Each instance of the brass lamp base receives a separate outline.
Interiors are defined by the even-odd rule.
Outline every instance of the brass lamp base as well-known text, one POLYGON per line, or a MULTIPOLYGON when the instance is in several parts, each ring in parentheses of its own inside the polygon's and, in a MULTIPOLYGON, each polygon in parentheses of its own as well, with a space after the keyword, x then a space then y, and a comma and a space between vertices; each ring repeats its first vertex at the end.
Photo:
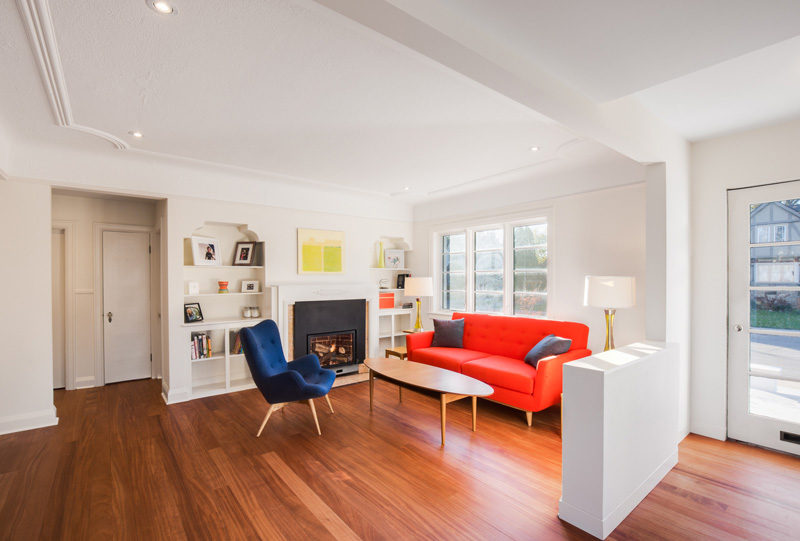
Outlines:
POLYGON ((421 331, 422 329, 421 316, 421 300, 419 297, 416 299, 417 311, 417 315, 416 322, 414 328, 415 331, 421 331))
POLYGON ((605 341, 604 352, 615 348, 613 334, 613 322, 615 314, 616 309, 605 309, 606 335, 605 341))

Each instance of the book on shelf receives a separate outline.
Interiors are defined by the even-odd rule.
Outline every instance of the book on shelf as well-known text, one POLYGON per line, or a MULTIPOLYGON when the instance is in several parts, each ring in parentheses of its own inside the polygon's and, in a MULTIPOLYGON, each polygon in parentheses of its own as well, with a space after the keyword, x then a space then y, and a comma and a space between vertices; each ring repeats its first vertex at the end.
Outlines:
POLYGON ((206 358, 213 356, 213 346, 212 339, 207 332, 194 332, 190 334, 191 342, 191 359, 194 360, 206 358))
POLYGON ((243 349, 241 339, 239 331, 235 331, 235 335, 231 345, 231 349, 230 354, 243 354, 243 349))

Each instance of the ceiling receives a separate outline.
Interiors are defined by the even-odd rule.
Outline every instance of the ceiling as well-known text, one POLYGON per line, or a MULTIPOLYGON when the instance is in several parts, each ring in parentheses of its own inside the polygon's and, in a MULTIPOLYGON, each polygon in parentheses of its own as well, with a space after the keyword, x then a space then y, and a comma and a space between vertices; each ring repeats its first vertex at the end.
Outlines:
MULTIPOLYGON (((285 179, 418 200, 487 184, 540 167, 628 160, 598 143, 586 139, 525 106, 433 60, 310 0, 174 0, 175 15, 159 15, 142 0, 110 3, 106 0, 19 0, 0 4, 0 65, 15 77, 0 77, 0 123, 24 139, 112 152, 116 149, 235 167, 285 179), (41 31, 38 41, 27 38, 24 25, 32 20, 41 31), (145 135, 139 140, 128 134, 136 129, 145 135)), ((597 103, 633 95, 687 138, 702 137, 796 113, 800 92, 797 60, 800 47, 792 37, 800 33, 800 1, 690 0, 667 2, 624 0, 559 2, 515 0, 471 0, 388 0, 390 4, 468 47, 490 42, 558 78, 597 103)))
MULTIPOLYGON (((578 136, 532 110, 312 3, 273 0, 256 2, 176 1, 176 15, 158 15, 142 1, 116 2, 112 8, 107 0, 49 2, 67 100, 74 125, 91 129, 133 149, 229 165, 269 173, 289 179, 315 181, 373 193, 426 193, 556 159, 563 146, 578 136), (128 135, 133 129, 144 133, 140 140, 128 135)), ((2 103, 7 110, 42 111, 41 95, 17 88, 14 100, 2 103)), ((33 55, 26 54, 27 66, 18 61, 18 68, 30 72, 36 69, 33 55)), ((6 2, 1 19, 20 21, 6 2)), ((23 113, 19 121, 27 123, 31 117, 23 113)))

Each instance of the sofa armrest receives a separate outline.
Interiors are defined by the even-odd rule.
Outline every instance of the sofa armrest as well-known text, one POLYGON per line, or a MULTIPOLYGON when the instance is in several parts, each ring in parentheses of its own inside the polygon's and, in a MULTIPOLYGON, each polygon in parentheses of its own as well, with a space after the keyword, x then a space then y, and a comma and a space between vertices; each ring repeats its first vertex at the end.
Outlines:
POLYGON ((433 339, 434 331, 427 331, 423 332, 406 334, 406 345, 408 357, 408 360, 413 360, 413 351, 416 349, 420 349, 430 347, 433 339))
POLYGON ((537 373, 534 381, 533 400, 533 411, 539 411, 556 404, 560 402, 560 396, 562 392, 563 374, 563 365, 567 362, 573 361, 588 356, 592 354, 591 350, 585 349, 575 349, 560 355, 546 357, 540 360, 537 366, 537 373))

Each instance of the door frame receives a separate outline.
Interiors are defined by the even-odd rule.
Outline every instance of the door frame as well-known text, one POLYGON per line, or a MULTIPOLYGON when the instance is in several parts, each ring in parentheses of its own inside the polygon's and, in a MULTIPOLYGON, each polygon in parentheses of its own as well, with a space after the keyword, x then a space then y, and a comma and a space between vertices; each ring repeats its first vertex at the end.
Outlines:
MULTIPOLYGON (((73 390, 77 388, 75 375, 76 339, 77 331, 75 327, 76 318, 74 297, 77 293, 74 287, 75 264, 74 245, 75 226, 73 221, 52 220, 52 229, 64 231, 64 289, 65 297, 64 301, 65 349, 65 390, 73 390)), ((51 284, 53 278, 51 273, 51 284)))
MULTIPOLYGON (((736 252, 735 239, 732 229, 734 225, 732 219, 733 204, 731 199, 739 193, 745 193, 750 190, 761 189, 766 190, 773 189, 778 190, 786 184, 799 184, 800 180, 788 180, 777 182, 726 189, 726 271, 725 275, 726 293, 726 342, 725 407, 725 430, 726 438, 737 440, 768 449, 797 455, 798 453, 794 443, 753 441, 749 435, 746 439, 736 432, 743 427, 736 427, 731 435, 731 422, 734 387, 743 383, 732 380, 737 376, 736 369, 742 367, 734 367, 734 333, 739 334, 734 328, 737 324, 742 325, 743 331, 750 335, 750 321, 749 316, 742 321, 735 320, 733 312, 735 302, 734 297, 735 293, 733 289, 737 284, 734 280, 734 260, 736 252)), ((779 194, 759 196, 755 199, 766 199, 766 202, 787 199, 779 194)), ((774 423, 780 430, 779 423, 790 424, 797 424, 785 421, 764 417, 764 422, 774 423)), ((750 223, 748 219, 748 234, 746 238, 750 240, 749 231, 750 223)), ((748 270, 748 285, 750 283, 748 270)), ((748 298, 745 302, 749 303, 749 292, 748 298)))
MULTIPOLYGON (((107 231, 112 232, 122 232, 147 233, 152 253, 152 240, 155 230, 154 226, 143 226, 97 222, 93 224, 94 256, 93 289, 96 293, 94 297, 95 330, 94 334, 95 364, 95 386, 105 386, 104 330, 103 320, 104 314, 103 281, 104 277, 103 270, 103 233, 107 231)), ((157 378, 157 371, 151 362, 151 378, 157 378)), ((150 305, 149 314, 152 327, 153 308, 150 305)), ((148 267, 150 262, 148 258, 148 267)), ((148 298, 150 293, 148 289, 148 298)))

